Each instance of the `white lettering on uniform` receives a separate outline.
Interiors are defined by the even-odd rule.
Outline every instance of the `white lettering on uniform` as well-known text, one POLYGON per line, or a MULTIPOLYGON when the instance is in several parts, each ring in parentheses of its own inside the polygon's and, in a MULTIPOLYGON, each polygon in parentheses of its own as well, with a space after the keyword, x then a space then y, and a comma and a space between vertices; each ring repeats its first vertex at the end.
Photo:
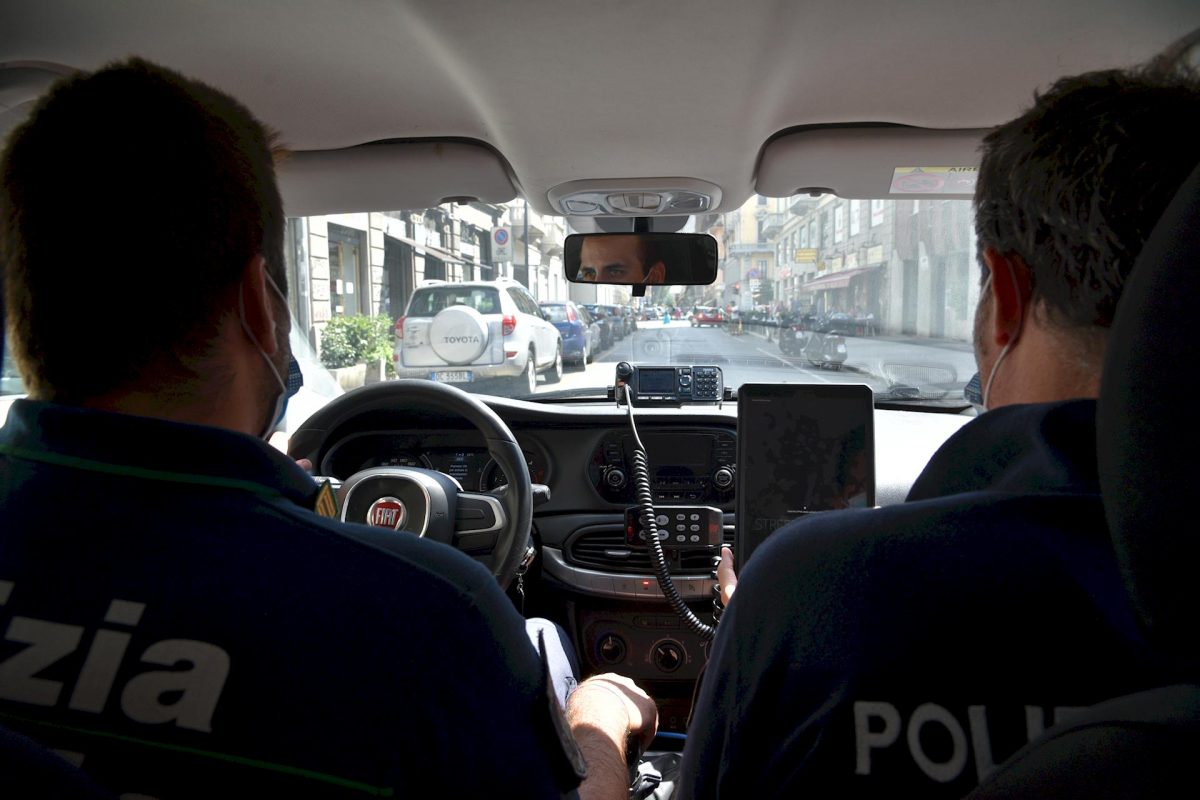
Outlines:
POLYGON ((1027 741, 1032 741, 1042 735, 1045 729, 1044 714, 1042 707, 1026 705, 1025 709, 1026 731, 1027 741))
POLYGON ((206 732, 211 732, 211 719, 229 671, 230 658, 224 650, 212 644, 193 640, 173 639, 159 642, 148 648, 142 656, 142 662, 174 667, 182 662, 191 662, 192 668, 188 670, 146 672, 136 676, 125 686, 121 699, 121 708, 134 721, 149 724, 156 724, 174 721, 179 727, 206 732), (182 692, 181 698, 166 705, 160 699, 168 692, 182 692))
POLYGON ((1060 707, 1054 707, 1054 724, 1061 724, 1073 717, 1086 710, 1086 707, 1060 707))
POLYGON ((959 723, 949 711, 942 707, 932 703, 926 703, 917 707, 909 721, 907 732, 907 739, 911 754, 920 769, 933 780, 942 783, 950 782, 959 776, 965 766, 967 753, 965 733, 959 723), (949 759, 941 763, 931 760, 923 750, 920 739, 921 727, 931 723, 941 724, 951 736, 953 749, 949 759))
MULTIPOLYGON (((138 723, 155 724, 173 721, 177 726, 210 733, 212 719, 231 666, 228 653, 214 644, 185 639, 169 639, 150 645, 141 656, 144 663, 175 667, 186 661, 192 668, 144 672, 129 680, 121 694, 121 706, 126 715, 138 723), (161 698, 168 693, 180 695, 170 703, 164 703, 161 698)), ((5 640, 29 645, 0 663, 0 700, 9 700, 50 707, 59 703, 64 682, 35 676, 78 650, 85 628, 78 626, 14 615, 5 634, 5 640)), ((101 628, 94 634, 68 702, 69 709, 100 714, 105 709, 131 640, 131 633, 101 628)), ((130 627, 137 626, 146 607, 143 603, 112 599, 103 622, 130 627)), ((12 581, 0 581, 0 607, 8 602, 15 586, 12 581)))
POLYGON ((896 708, 890 704, 881 702, 856 701, 853 706, 855 725, 856 751, 856 775, 871 775, 871 750, 877 748, 881 749, 891 746, 897 739, 901 730, 900 716, 896 708), (876 732, 871 732, 871 719, 880 719, 883 723, 883 730, 876 732))
POLYGON ((33 676, 77 650, 84 627, 17 616, 12 618, 5 636, 6 640, 31 645, 0 663, 0 699, 10 700, 51 707, 57 703, 63 683, 33 676))
MULTIPOLYGON (((116 675, 131 638, 129 633, 101 629, 96 633, 70 700, 68 708, 101 714, 108 700, 116 675)), ((113 599, 103 620, 107 623, 136 626, 145 608, 145 604, 113 599)))
POLYGON ((77 768, 81 768, 85 757, 83 753, 58 749, 52 751, 61 758, 77 768))
POLYGON ((976 768, 977 780, 980 782, 995 769, 994 759, 991 747, 988 727, 986 707, 981 705, 968 706, 968 719, 976 768))
POLYGON ((96 634, 73 692, 68 707, 75 710, 101 713, 106 705, 113 683, 131 637, 129 633, 119 632, 101 629, 96 634))
MULTIPOLYGON (((929 778, 940 783, 950 782, 960 777, 965 767, 968 754, 965 731, 959 721, 947 708, 926 702, 915 709, 908 721, 906 740, 910 754, 917 765, 929 778), (924 750, 921 737, 922 730, 926 724, 940 724, 948 733, 952 746, 950 757, 942 762, 933 761, 924 750)), ((856 764, 855 775, 871 775, 871 751, 894 746, 904 721, 895 705, 884 702, 856 701, 853 705, 855 730, 856 764), (872 720, 881 720, 883 730, 872 730, 872 720)), ((971 704, 966 711, 977 780, 981 782, 997 769, 991 745, 987 706, 971 704)), ((1043 735, 1047 722, 1047 709, 1027 704, 1024 708, 1026 738, 1031 742, 1043 735)), ((1060 706, 1052 709, 1052 724, 1060 724, 1087 708, 1060 706)))

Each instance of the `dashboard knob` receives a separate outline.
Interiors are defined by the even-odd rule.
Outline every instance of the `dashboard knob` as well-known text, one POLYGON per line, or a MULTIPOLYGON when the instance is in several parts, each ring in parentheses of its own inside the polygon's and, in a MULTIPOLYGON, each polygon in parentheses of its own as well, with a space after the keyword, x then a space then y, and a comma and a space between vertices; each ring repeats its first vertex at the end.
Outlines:
POLYGON ((616 364, 616 376, 618 380, 627 381, 633 376, 633 367, 627 362, 623 361, 616 364))
POLYGON ((684 655, 681 647, 677 642, 667 641, 656 645, 653 654, 654 662, 662 672, 674 672, 684 663, 684 655))
POLYGON ((617 489, 623 488, 627 482, 627 477, 624 471, 618 468, 612 467, 604 474, 604 481, 610 488, 617 489))
POLYGON ((607 634, 600 641, 598 647, 599 658, 605 663, 611 665, 621 663, 624 659, 627 648, 625 642, 621 637, 614 634, 607 634))
POLYGON ((713 477, 713 482, 719 489, 727 489, 734 483, 734 473, 729 467, 721 467, 714 472, 713 477))

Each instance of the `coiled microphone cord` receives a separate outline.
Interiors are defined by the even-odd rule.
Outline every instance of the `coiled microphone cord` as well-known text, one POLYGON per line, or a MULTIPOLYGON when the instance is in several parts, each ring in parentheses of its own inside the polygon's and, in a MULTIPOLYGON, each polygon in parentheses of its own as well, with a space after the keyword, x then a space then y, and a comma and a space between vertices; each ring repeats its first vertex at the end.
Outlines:
POLYGON ((648 458, 636 427, 633 405, 626 390, 625 397, 631 426, 637 446, 633 456, 633 475, 642 528, 646 535, 652 563, 658 584, 671 607, 683 620, 686 626, 704 641, 711 640, 715 634, 716 628, 701 621, 686 604, 673 582, 667 566, 664 552, 658 536, 658 530, 653 504, 653 494, 650 486, 648 458))

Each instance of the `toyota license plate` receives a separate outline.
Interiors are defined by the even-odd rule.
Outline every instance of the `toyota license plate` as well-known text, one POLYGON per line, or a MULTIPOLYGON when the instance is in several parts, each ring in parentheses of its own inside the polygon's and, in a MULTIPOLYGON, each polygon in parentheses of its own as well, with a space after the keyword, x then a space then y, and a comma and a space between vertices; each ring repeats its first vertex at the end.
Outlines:
POLYGON ((464 370, 456 371, 441 371, 431 373, 431 379, 436 382, 455 383, 464 383, 473 381, 473 372, 464 370))

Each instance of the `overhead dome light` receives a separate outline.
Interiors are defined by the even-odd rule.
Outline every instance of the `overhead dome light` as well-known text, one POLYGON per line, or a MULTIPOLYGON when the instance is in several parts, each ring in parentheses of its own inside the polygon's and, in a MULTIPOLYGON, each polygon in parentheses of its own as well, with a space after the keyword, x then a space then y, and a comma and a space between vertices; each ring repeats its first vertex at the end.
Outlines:
POLYGON ((549 202, 560 212, 569 216, 672 216, 696 214, 711 210, 719 205, 722 194, 718 186, 697 179, 674 178, 670 179, 650 179, 574 181, 557 186, 548 193, 549 202))

